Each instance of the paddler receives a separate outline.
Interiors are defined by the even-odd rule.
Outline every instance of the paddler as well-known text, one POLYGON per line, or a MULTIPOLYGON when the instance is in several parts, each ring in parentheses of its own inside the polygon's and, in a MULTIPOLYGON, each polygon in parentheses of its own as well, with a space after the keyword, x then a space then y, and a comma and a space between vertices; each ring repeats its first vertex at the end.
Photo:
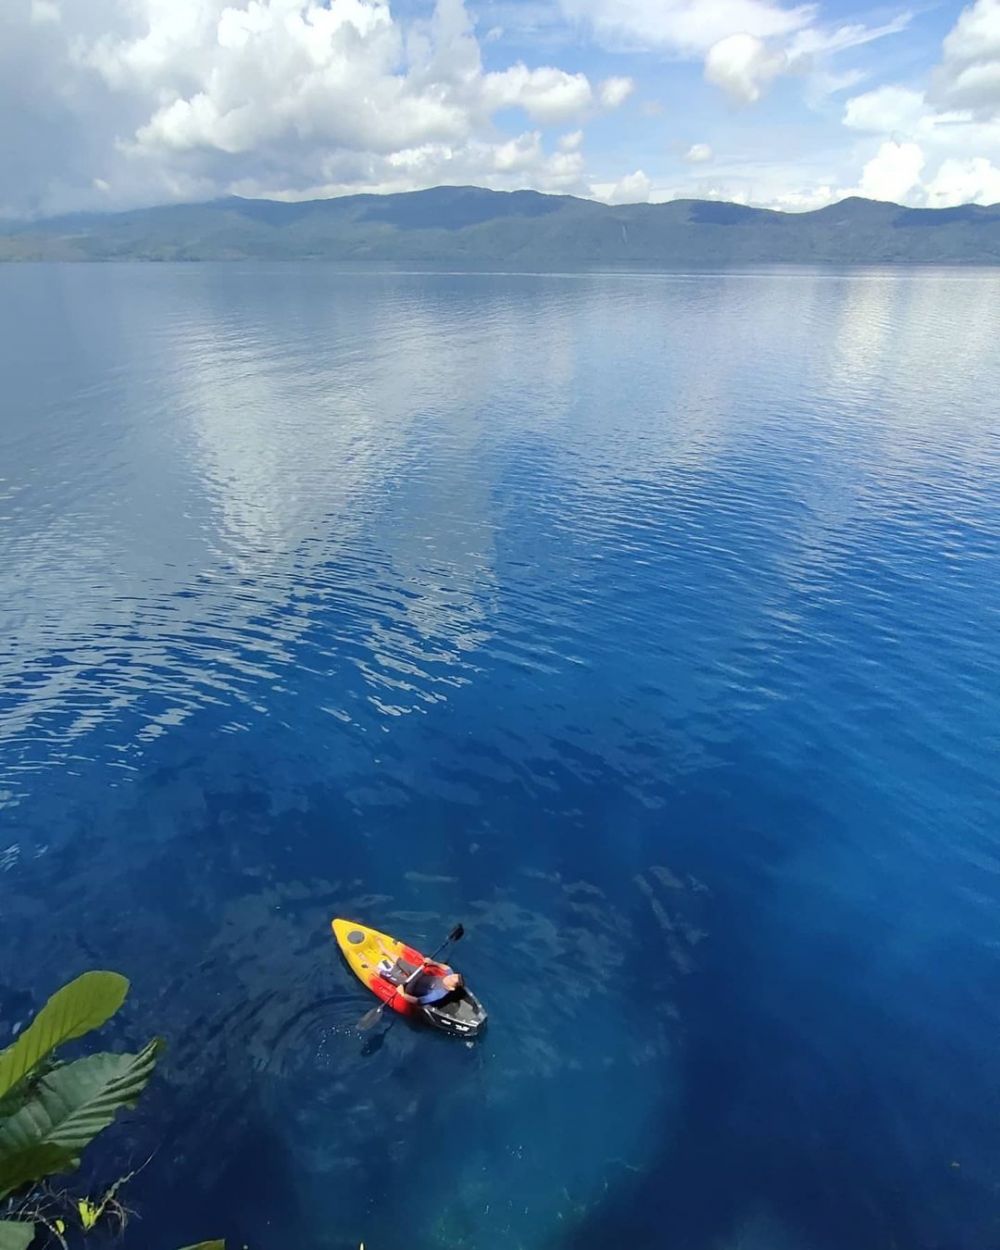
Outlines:
POLYGON ((398 996, 408 1002, 421 1005, 428 1005, 442 1000, 461 989, 464 984, 463 976, 446 965, 447 971, 439 975, 427 973, 425 964, 424 969, 412 980, 408 989, 400 986, 397 991, 398 996))
MULTIPOLYGON (((434 974, 427 971, 428 964, 424 963, 408 985, 398 984, 396 992, 397 996, 407 1002, 422 1006, 441 1001, 462 989, 465 983, 462 975, 447 965, 436 965, 445 971, 434 974)), ((396 984, 397 970, 397 962, 391 952, 387 950, 382 942, 378 940, 378 945, 384 957, 379 966, 380 975, 396 984)))

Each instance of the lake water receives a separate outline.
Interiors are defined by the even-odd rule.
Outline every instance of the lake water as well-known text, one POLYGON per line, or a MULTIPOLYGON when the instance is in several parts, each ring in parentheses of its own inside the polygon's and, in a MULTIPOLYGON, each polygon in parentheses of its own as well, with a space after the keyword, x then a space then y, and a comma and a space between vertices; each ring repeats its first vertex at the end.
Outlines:
POLYGON ((589 276, 349 275, 321 266, 125 266, 0 268, 0 1042, 61 982, 89 967, 116 967, 134 982, 128 1007, 103 1036, 121 1047, 162 1032, 171 1047, 138 1113, 105 1134, 82 1179, 110 1179, 159 1149, 128 1193, 143 1216, 125 1245, 161 1250, 220 1233, 253 1250, 646 1250, 994 1250, 1000 1242, 1000 674, 1000 274, 973 271, 811 272, 589 276), (343 965, 328 930, 337 913, 370 922, 428 949, 460 918, 469 932, 454 957, 492 1012, 488 1036, 472 1047, 400 1023, 373 1046, 353 1026, 372 1001, 343 965))

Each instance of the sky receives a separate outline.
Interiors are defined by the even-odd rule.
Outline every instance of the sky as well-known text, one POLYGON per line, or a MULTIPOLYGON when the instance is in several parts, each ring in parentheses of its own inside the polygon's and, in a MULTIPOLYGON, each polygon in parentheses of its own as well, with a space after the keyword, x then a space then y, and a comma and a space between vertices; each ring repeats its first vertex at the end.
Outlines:
POLYGON ((920 206, 1000 202, 1000 0, 865 5, 841 0, 253 0, 0 0, 0 217, 33 217, 237 195, 289 199, 467 184, 578 195, 619 203, 701 196, 799 211, 856 195, 920 206))

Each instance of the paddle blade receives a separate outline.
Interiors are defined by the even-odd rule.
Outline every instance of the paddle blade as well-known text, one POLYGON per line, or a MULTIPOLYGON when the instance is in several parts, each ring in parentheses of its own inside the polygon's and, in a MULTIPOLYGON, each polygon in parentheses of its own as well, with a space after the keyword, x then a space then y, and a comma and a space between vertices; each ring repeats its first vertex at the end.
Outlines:
POLYGON ((453 942, 458 942, 465 934, 464 926, 459 922, 454 928, 449 935, 448 941, 453 942))
POLYGON ((357 1028, 360 1031, 367 1031, 376 1025, 380 1019, 384 1008, 384 1003, 370 1010, 358 1021, 357 1028))

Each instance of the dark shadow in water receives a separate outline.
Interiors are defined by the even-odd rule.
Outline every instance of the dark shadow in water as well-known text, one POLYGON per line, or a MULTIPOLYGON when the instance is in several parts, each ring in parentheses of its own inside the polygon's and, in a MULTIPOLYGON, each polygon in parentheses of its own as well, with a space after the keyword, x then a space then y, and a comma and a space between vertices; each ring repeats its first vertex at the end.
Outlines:
POLYGON ((372 1033, 363 1040, 360 1051, 361 1055, 365 1058, 372 1058, 379 1052, 384 1044, 388 1031, 388 1027, 372 1033))
POLYGON ((253 1090, 238 1077, 231 1085, 229 1076, 217 1067, 213 1075, 180 1093, 166 1085, 158 1098, 159 1108, 151 1101, 147 1110, 165 1137, 152 1163, 148 1181, 137 1189, 144 1231, 143 1242, 153 1250, 171 1250, 178 1244, 193 1244, 212 1237, 227 1237, 227 1245, 305 1245, 309 1214, 302 1211, 296 1176, 279 1128, 272 1123, 271 1113, 260 1105, 253 1090), (212 1107, 211 1123, 206 1132, 205 1118, 198 1108, 212 1107), (275 1228, 275 1212, 280 1212, 281 1228, 275 1228))
MULTIPOLYGON (((871 1025, 871 1035, 857 1037, 857 1053, 881 1047, 881 1073, 889 1079, 892 1059, 907 1047, 906 1027, 874 1012, 851 992, 852 981, 865 972, 865 954, 852 934, 831 937, 823 950, 794 951, 795 933, 780 932, 796 877, 784 861, 839 835, 828 813, 795 795, 801 788, 747 751, 707 779, 670 798, 671 829, 688 831, 672 839, 672 867, 705 882, 713 895, 708 913, 710 932, 692 976, 672 991, 679 1011, 681 1104, 665 1119, 662 1139, 639 1170, 614 1178, 604 1199, 554 1243, 566 1250, 591 1250, 618 1245, 634 1250, 910 1250, 988 1250, 994 1243, 964 1234, 961 1195, 945 1182, 922 1188, 918 1168, 927 1158, 907 1158, 908 1143, 893 1122, 892 1096, 876 1085, 870 1065, 852 1067, 842 1031, 827 1050, 809 1020, 829 1020, 842 1001, 847 1027, 871 1025), (795 1026, 796 996, 801 1000, 801 1020, 795 1026)), ((912 1121, 920 1106, 908 1107, 912 1121)))

